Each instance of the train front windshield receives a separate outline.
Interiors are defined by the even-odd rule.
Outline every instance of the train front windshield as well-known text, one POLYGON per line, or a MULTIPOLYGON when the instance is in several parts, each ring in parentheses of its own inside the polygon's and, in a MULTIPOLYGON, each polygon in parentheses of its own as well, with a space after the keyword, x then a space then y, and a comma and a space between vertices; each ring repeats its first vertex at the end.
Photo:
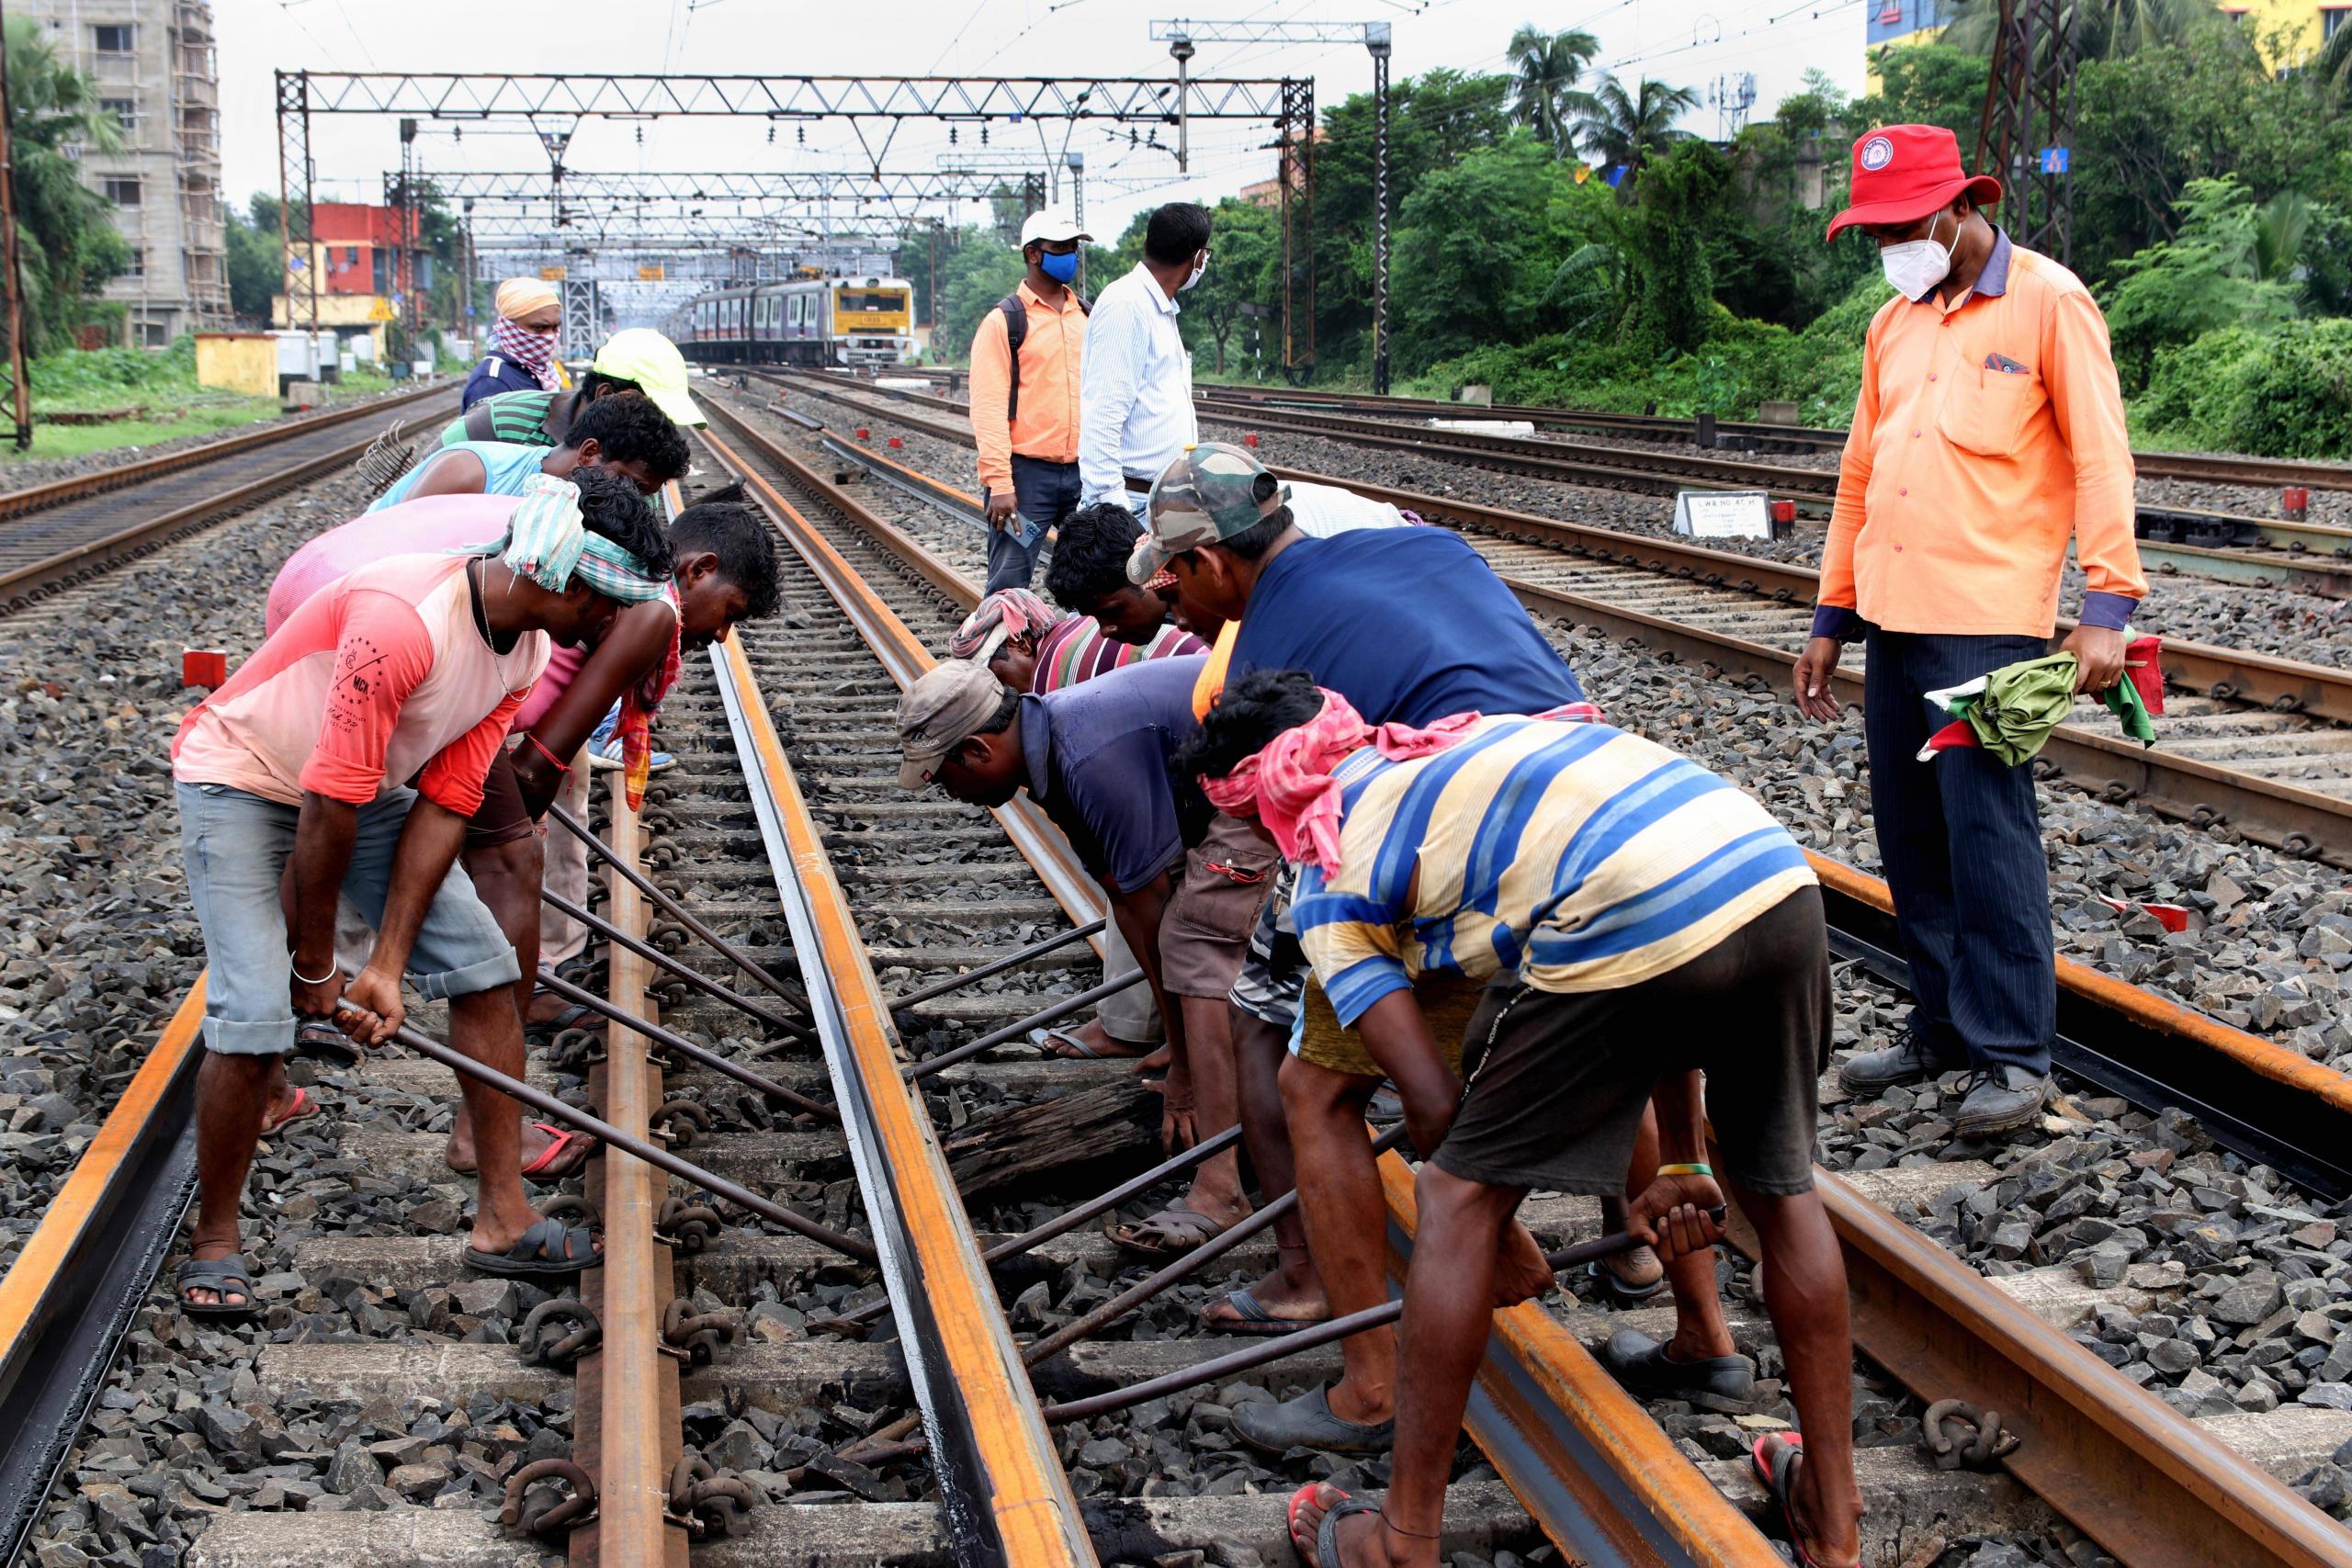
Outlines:
POLYGON ((838 330, 853 332, 863 330, 888 331, 905 329, 910 316, 910 290, 841 288, 835 292, 835 309, 838 330))

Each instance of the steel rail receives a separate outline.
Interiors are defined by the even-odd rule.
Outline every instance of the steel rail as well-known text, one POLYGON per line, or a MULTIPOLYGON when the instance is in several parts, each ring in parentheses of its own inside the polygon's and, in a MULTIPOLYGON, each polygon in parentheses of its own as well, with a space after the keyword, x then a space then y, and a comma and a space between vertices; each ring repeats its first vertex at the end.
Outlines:
MULTIPOLYGON (((2053 728, 2041 757, 2068 778, 2113 799, 2135 799, 2163 816, 2200 827, 2222 822, 2256 843, 2352 867, 2352 801, 2122 740, 2068 722, 2053 728)), ((1569 555, 1758 594, 1794 607, 1812 604, 1818 584, 1815 570, 1657 536, 1627 533, 1278 466, 1271 470, 1284 479, 1341 486, 1454 525, 1563 550, 1569 555)), ((1796 654, 1791 650, 1544 585, 1503 571, 1498 573, 1521 602, 1702 667, 1776 683, 1786 679, 1796 654)), ((2222 700, 2243 701, 2337 723, 2352 722, 2352 672, 2197 643, 2177 642, 2163 649, 2167 678, 2222 700)), ((969 429, 894 415, 912 430, 969 446, 969 429)), ((1861 673, 1840 666, 1832 680, 1843 701, 1860 703, 1861 673)), ((885 391, 885 395, 923 402, 922 395, 885 391)))
POLYGON ((831 1075, 925 1433, 948 1529, 963 1562, 1023 1568, 1077 1568, 1096 1560, 1036 1400, 1020 1366, 989 1274, 920 1096, 899 1080, 896 1032, 839 885, 738 637, 713 646, 710 654, 831 1075))
MULTIPOLYGON (((572 1459, 595 1479, 597 1510, 569 1535, 571 1563, 687 1568, 688 1531, 667 1507, 668 1482, 684 1446, 677 1360, 662 1353, 660 1332, 664 1306, 674 1292, 669 1247, 657 1233, 657 1219, 668 1185, 662 1175, 622 1146, 602 1145, 585 1183, 586 1197, 603 1218, 604 1262, 580 1280, 581 1295, 602 1327, 594 1347, 575 1368, 578 1396, 572 1459)), ((616 1126, 638 1141, 650 1141, 652 1114, 663 1102, 661 1069, 643 1033, 615 1019, 607 1030, 605 1055, 590 1073, 589 1093, 616 1126)), ((616 931, 641 931, 646 924, 646 902, 635 885, 616 869, 638 860, 642 829, 626 797, 626 780, 611 773, 608 906, 616 931)), ((651 965, 639 953, 617 942, 607 951, 608 993, 616 1012, 649 1014, 651 965)))
POLYGON ((540 901, 607 940, 611 946, 655 966, 685 985, 757 1020, 786 1037, 806 1041, 813 1038, 813 1032, 804 1021, 790 1018, 706 976, 563 896, 542 887, 540 901))
MULTIPOLYGON (((707 429, 699 435, 786 523, 787 536, 872 647, 892 678, 903 690, 935 661, 921 642, 871 591, 828 540, 777 490, 707 429)), ((1023 798, 994 812, 1014 848, 1026 859, 1074 924, 1086 924, 1105 918, 1102 888, 1040 810, 1023 798)), ((852 523, 900 559, 914 562, 931 558, 910 538, 825 483, 816 473, 715 400, 711 406, 746 445, 816 493, 826 494, 852 523)), ((932 587, 967 612, 980 597, 968 581, 935 562, 920 569, 932 587)))
POLYGON ((120 464, 90 473, 0 493, 0 521, 16 518, 68 502, 115 490, 275 444, 322 428, 359 420, 374 412, 399 409, 452 390, 449 382, 436 383, 292 419, 271 422, 232 435, 120 464))
MULTIPOLYGON (((2352 1077, 2062 956, 2055 962, 2069 1069, 2140 1106, 2196 1106, 2218 1138, 2249 1156, 2297 1171, 2318 1190, 2352 1190, 2352 1158, 2339 1156, 2352 1132, 2352 1077)), ((1684 628, 1660 618, 1504 578, 1531 607, 1561 609, 1701 662, 1720 662, 1724 644, 1745 648, 1759 672, 1784 669, 1786 656, 1762 645, 1684 628)), ((1892 952, 1893 902, 1883 882, 1827 858, 1811 854, 1838 931, 1852 951, 1892 952)), ((1351 487, 1431 514, 1446 511, 1593 538, 1592 554, 1623 544, 1625 564, 1650 564, 1658 558, 1637 553, 1655 540, 1486 508, 1461 507, 1442 498, 1361 484, 1351 487)), ((1785 574, 1783 585, 1803 581, 1809 596, 1814 574, 1803 569, 1668 542, 1669 558, 1703 559, 1724 574, 1751 568, 1785 574)), ((1860 674, 1839 670, 1840 690, 1856 703, 1861 698, 1860 674)), ((1769 577, 1730 581, 1758 592, 1769 577)), ((951 437, 955 431, 914 420, 926 433, 951 437)), ((1275 471, 1328 484, 1335 479, 1275 471)))
POLYGON ((667 1029, 572 984, 544 966, 537 971, 537 985, 554 995, 585 1007, 610 1021, 623 1024, 664 1050, 671 1051, 798 1111, 835 1124, 841 1120, 835 1110, 749 1068, 736 1059, 701 1046, 687 1036, 667 1029))
MULTIPOLYGON (((1474 1401, 1472 1431, 1518 1495, 1554 1500, 1542 1519, 1556 1540, 1586 1550, 1588 1560, 1599 1564, 1724 1564, 1737 1568, 1771 1568, 1780 1559, 1749 1522, 1689 1464, 1642 1411, 1559 1324, 1532 1308, 1549 1330, 1532 1351, 1503 1358, 1510 1386, 1537 1392, 1517 1397, 1508 1417, 1480 1419, 1474 1401), (1596 1465, 1610 1480, 1597 1483, 1579 1467, 1596 1465)), ((926 569, 919 560, 930 552, 892 528, 897 544, 887 546, 926 582, 953 570, 940 561, 926 569)), ((741 431, 744 423, 712 399, 715 414, 741 431)))
POLYGON ((194 1104, 207 984, 200 973, 26 1241, 0 1286, 0 1562, 14 1562, 107 1379, 121 1344, 176 1235, 195 1183, 194 1104))
MULTIPOLYGON (((2001 1414, 2003 1425, 2023 1439, 2003 1466, 2115 1557, 2134 1568, 2352 1567, 2352 1534, 2272 1476, 1968 1269, 1931 1239, 1860 1197, 1835 1176, 1816 1168, 1814 1175, 1845 1258, 1856 1347, 1924 1400, 1960 1398, 2001 1414)), ((1753 1231, 1735 1211, 1730 1236, 1751 1258, 1757 1252, 1753 1231)))

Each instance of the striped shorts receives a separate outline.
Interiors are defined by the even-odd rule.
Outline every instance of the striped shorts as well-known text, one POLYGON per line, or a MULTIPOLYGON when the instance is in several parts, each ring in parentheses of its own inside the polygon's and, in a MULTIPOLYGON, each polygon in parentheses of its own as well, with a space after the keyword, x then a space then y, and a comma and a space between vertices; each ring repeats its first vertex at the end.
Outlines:
POLYGON ((1290 914, 1297 875, 1296 866, 1284 861, 1249 941, 1247 953, 1227 999, 1235 1009, 1288 1032, 1298 1021, 1309 970, 1290 914))

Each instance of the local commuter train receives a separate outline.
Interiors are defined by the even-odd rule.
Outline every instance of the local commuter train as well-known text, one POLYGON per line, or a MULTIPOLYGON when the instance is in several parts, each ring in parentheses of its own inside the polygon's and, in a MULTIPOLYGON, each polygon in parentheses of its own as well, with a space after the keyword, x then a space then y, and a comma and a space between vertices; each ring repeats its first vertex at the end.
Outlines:
POLYGON ((881 276, 836 276, 727 287, 700 296, 679 310, 671 320, 669 333, 689 358, 707 363, 785 364, 809 367, 896 366, 914 359, 911 287, 904 278, 881 276))

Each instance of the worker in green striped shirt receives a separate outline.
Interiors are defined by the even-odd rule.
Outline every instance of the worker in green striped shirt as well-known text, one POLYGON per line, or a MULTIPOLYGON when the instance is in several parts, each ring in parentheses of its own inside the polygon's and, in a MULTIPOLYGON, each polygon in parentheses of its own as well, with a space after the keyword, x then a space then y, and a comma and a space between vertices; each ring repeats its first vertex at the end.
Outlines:
POLYGON ((664 335, 650 329, 628 329, 608 338, 576 388, 568 391, 532 389, 507 392, 482 400, 442 430, 439 443, 445 446, 468 442, 495 442, 540 446, 563 446, 572 423, 588 404, 604 396, 629 393, 645 395, 677 425, 702 426, 707 421, 688 393, 686 367, 679 349, 664 335))

